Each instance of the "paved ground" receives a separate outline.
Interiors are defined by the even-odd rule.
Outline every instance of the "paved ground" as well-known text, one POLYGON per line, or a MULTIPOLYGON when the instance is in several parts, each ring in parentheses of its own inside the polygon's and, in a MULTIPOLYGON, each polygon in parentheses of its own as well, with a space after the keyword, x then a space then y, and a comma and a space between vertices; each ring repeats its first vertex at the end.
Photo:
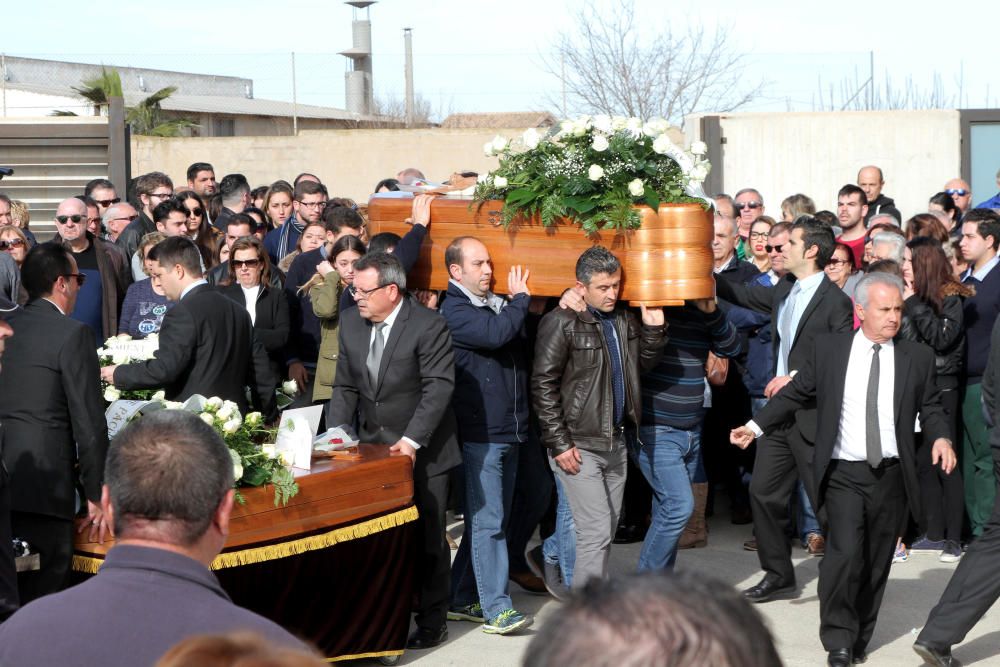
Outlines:
MULTIPOLYGON (((957 565, 940 563, 935 555, 911 555, 907 562, 894 565, 872 644, 868 665, 912 667, 923 664, 910 647, 917 633, 957 565)), ((504 637, 485 635, 479 626, 465 622, 449 622, 450 641, 435 650, 405 653, 399 665, 472 665, 479 667, 518 665, 536 629, 559 611, 560 603, 550 598, 527 594, 512 582, 511 591, 516 609, 535 615, 535 626, 523 634, 504 637)), ((800 548, 793 551, 798 581, 803 590, 797 599, 771 602, 756 606, 768 621, 786 667, 826 665, 826 657, 818 638, 819 605, 817 595, 818 559, 806 557, 800 548)), ((742 550, 742 543, 750 534, 749 526, 732 526, 726 519, 718 517, 710 521, 711 530, 708 548, 679 552, 678 569, 703 572, 743 588, 756 583, 760 577, 756 555, 742 550)), ((998 604, 972 631, 966 641, 954 650, 954 655, 965 665, 1000 666, 1000 608, 998 604)), ((640 545, 614 545, 612 552, 612 572, 626 572, 634 569, 640 545)), ((376 665, 376 661, 357 661, 358 667, 376 665)))

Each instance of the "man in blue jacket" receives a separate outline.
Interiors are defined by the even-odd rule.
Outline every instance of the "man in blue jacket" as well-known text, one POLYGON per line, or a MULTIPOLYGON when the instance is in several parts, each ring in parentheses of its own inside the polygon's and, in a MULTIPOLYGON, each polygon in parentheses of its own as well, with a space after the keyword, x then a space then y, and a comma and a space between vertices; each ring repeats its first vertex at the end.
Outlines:
POLYGON ((446 250, 445 261, 451 279, 440 311, 452 333, 455 360, 455 388, 453 402, 463 454, 466 492, 465 533, 452 568, 452 605, 448 619, 484 623, 484 633, 508 634, 530 626, 533 618, 514 610, 508 591, 508 556, 505 533, 512 501, 520 446, 527 441, 528 417, 527 369, 523 326, 531 299, 527 287, 528 270, 512 266, 508 279, 509 302, 491 292, 492 266, 487 246, 471 236, 455 238, 446 250))

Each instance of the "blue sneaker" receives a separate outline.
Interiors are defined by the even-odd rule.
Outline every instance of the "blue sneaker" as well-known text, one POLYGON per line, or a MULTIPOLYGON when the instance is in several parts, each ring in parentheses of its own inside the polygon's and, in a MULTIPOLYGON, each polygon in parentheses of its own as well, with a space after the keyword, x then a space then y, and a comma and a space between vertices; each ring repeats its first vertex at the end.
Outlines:
POLYGON ((901 563, 907 561, 908 557, 907 549, 905 544, 899 541, 894 551, 892 563, 901 563))
POLYGON ((910 552, 941 552, 945 546, 945 540, 939 540, 937 541, 928 539, 926 535, 924 535, 916 539, 910 546, 910 552))
POLYGON ((531 626, 533 622, 533 618, 529 615, 522 614, 513 609, 508 609, 501 612, 484 624, 483 629, 483 633, 504 635, 513 633, 531 626))
POLYGON ((477 623, 484 623, 485 620, 483 611, 478 601, 469 605, 461 606, 454 606, 450 607, 447 613, 447 620, 452 621, 467 621, 477 623))

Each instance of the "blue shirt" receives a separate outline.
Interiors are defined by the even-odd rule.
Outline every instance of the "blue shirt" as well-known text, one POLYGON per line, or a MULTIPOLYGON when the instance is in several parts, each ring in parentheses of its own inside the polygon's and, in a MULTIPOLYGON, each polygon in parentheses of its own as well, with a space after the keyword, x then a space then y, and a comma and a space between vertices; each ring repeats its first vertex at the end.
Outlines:
POLYGON ((788 375, 792 369, 788 369, 788 358, 795 334, 804 311, 810 302, 825 276, 823 270, 818 272, 806 278, 798 280, 779 310, 777 324, 777 332, 780 337, 779 357, 777 363, 777 376, 788 375), (792 308, 789 318, 786 323, 786 312, 788 308, 792 308))

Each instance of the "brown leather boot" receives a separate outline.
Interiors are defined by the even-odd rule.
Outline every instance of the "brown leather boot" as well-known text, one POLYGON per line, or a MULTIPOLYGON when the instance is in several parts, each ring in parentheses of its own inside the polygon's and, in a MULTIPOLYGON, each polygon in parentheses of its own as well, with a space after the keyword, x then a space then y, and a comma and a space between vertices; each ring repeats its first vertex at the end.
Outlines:
POLYGON ((708 530, 705 515, 708 492, 708 482, 704 483, 695 483, 691 484, 694 501, 694 509, 680 538, 678 546, 679 549, 700 548, 707 546, 707 534, 708 530))

